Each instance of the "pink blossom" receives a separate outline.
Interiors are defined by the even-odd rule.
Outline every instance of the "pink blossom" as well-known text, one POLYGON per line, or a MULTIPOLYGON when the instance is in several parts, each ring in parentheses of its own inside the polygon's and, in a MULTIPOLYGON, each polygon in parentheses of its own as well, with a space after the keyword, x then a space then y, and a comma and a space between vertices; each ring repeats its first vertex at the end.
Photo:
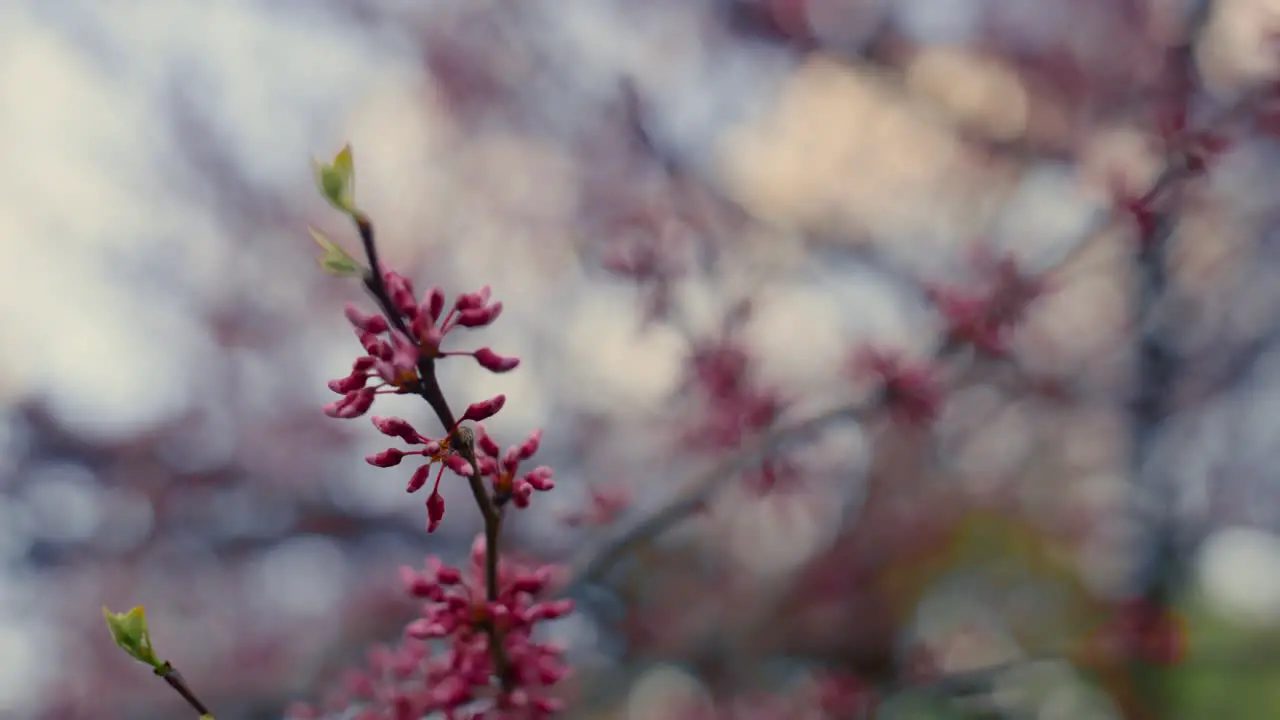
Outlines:
POLYGON ((930 364, 908 362, 896 353, 864 348, 855 355, 852 365, 855 375, 874 375, 881 384, 884 401, 895 420, 910 424, 926 424, 935 419, 940 409, 943 393, 934 368, 930 364))

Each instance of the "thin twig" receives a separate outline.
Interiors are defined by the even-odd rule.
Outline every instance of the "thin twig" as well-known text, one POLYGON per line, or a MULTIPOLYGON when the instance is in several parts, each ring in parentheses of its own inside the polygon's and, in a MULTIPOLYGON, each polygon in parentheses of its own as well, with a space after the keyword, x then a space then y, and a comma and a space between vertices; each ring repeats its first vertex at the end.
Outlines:
POLYGON ((213 720, 213 716, 210 710, 198 698, 186 683, 179 671, 170 663, 166 661, 159 667, 155 669, 155 674, 165 680, 200 716, 204 720, 213 720))
POLYGON ((674 501, 597 550, 591 551, 589 557, 575 563, 576 568, 562 593, 571 594, 585 584, 598 581, 616 561, 643 542, 664 532, 698 511, 712 497, 738 474, 777 450, 786 443, 821 429, 832 422, 844 419, 853 420, 876 404, 865 399, 837 407, 797 423, 771 430, 740 451, 735 453, 693 481, 691 488, 674 501))

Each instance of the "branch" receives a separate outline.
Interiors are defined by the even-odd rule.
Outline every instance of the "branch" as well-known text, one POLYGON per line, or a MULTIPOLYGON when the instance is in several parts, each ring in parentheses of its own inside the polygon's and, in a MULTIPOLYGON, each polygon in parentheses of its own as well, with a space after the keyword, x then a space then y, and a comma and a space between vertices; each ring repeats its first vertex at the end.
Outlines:
POLYGON ((819 430, 835 421, 845 419, 854 420, 876 405, 874 399, 843 405, 792 425, 778 428, 766 433, 742 450, 729 457, 694 481, 691 488, 679 498, 583 559, 574 563, 575 569, 561 594, 571 594, 585 584, 599 581, 612 565, 640 544, 666 531, 697 512, 711 498, 739 473, 759 462, 786 443, 819 430))
MULTIPOLYGON (((451 447, 472 465, 472 472, 468 478, 468 484, 483 520, 486 541, 485 572, 486 597, 490 601, 496 601, 499 593, 498 581, 499 539, 503 513, 485 488, 474 453, 474 435, 472 429, 459 426, 436 377, 435 359, 420 352, 417 367, 419 378, 412 389, 429 404, 449 436, 451 447)), ((397 310, 387 290, 377 251, 372 223, 363 213, 356 211, 351 214, 359 232, 369 268, 364 277, 364 284, 390 323, 416 345, 420 344, 397 310)), ((503 649, 501 631, 492 623, 485 623, 486 630, 490 637, 490 649, 496 672, 506 690, 511 686, 510 665, 503 649)))
POLYGON ((177 669, 170 663, 166 661, 161 667, 156 668, 155 673, 163 679, 199 714, 201 720, 215 720, 211 712, 195 695, 177 669))

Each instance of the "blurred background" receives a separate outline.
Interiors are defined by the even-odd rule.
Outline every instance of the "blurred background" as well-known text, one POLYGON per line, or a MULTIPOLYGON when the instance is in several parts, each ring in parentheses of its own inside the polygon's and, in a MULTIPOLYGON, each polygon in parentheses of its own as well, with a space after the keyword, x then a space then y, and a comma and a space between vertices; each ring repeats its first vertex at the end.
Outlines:
MULTIPOLYGON (((1226 118, 1231 144, 1172 198, 1158 283, 1140 274, 1133 225, 1111 212, 1117 195, 1141 196, 1168 164, 1160 107, 1177 95, 1193 127, 1219 120, 1247 92, 1280 80, 1280 3, 1273 0, 237 0, 187 2, 9 0, 0 6, 0 719, 184 717, 181 699, 111 645, 99 609, 146 605, 156 645, 222 719, 282 717, 292 699, 341 702, 342 673, 415 616, 395 571, 432 553, 462 559, 480 525, 461 483, 445 487, 449 521, 428 537, 421 498, 403 493, 408 471, 372 469, 362 458, 387 446, 367 421, 332 421, 319 410, 360 349, 340 311, 360 288, 319 272, 308 224, 355 250, 351 229, 316 196, 309 160, 354 145, 358 203, 376 222, 385 263, 451 295, 490 284, 506 311, 476 342, 523 358, 518 372, 494 377, 467 363, 443 363, 442 383, 455 408, 502 391, 509 403, 488 425, 505 447, 539 426, 559 484, 517 517, 508 542, 531 557, 572 563, 665 504, 762 426, 718 416, 725 398, 697 384, 709 362, 730 354, 741 393, 770 399, 778 425, 811 416, 866 392, 847 372, 851 350, 868 343, 927 359, 946 330, 923 288, 977 284, 975 252, 1008 257, 1047 285, 1013 338, 1011 358, 948 374, 948 401, 931 435, 864 422, 832 424, 780 458, 784 478, 745 476, 690 522, 632 552, 616 571, 579 591, 580 611, 552 629, 569 647, 579 716, 647 719, 809 717, 772 703, 813 672, 837 666, 879 688, 882 717, 1263 718, 1280 715, 1280 422, 1276 109, 1265 98, 1226 118), (1074 650, 1137 598, 1160 605, 1157 642, 1182 646, 1179 662, 1081 662, 1074 650), (937 679, 997 666, 960 697, 937 679)), ((396 397, 377 411, 428 423, 422 406, 396 397)))

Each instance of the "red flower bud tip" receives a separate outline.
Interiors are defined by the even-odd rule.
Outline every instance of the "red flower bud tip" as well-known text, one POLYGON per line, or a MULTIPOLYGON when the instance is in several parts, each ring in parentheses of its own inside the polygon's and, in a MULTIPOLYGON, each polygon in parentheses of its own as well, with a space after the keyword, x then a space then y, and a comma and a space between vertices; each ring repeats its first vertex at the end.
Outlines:
POLYGON ((427 529, 428 533, 432 533, 437 529, 443 518, 445 502, 443 498, 437 490, 432 492, 426 501, 426 505, 428 512, 428 524, 427 529))
POLYGON ((392 467, 398 465, 405 455, 402 451, 394 448, 389 448, 378 453, 372 454, 366 457, 366 461, 371 465, 378 467, 392 467))
POLYGON ((462 581, 461 571, 456 568, 448 567, 443 567, 437 573, 437 581, 442 585, 456 585, 462 581))
POLYGON ((514 357, 504 357, 497 354, 489 348, 485 347, 475 351, 474 356, 479 364, 486 369, 496 373, 503 373, 511 370, 515 368, 519 365, 519 359, 514 357))
POLYGON ((411 494, 421 489, 428 480, 431 467, 430 463, 424 464, 417 468, 411 477, 406 488, 406 492, 411 494))
POLYGON ((451 454, 445 459, 444 463, 450 470, 459 475, 465 477, 470 477, 474 471, 471 463, 461 456, 456 454, 451 454))
POLYGON ((505 395, 500 394, 490 399, 469 405, 462 418, 464 421, 468 420, 477 422, 485 420, 499 412, 503 407, 505 403, 505 395))
POLYGON ((349 302, 344 306, 344 313, 349 322, 355 327, 367 333, 376 334, 386 333, 389 328, 387 321, 383 316, 366 314, 349 302))

